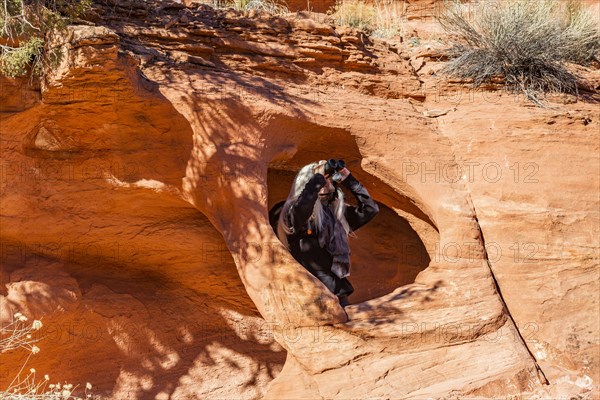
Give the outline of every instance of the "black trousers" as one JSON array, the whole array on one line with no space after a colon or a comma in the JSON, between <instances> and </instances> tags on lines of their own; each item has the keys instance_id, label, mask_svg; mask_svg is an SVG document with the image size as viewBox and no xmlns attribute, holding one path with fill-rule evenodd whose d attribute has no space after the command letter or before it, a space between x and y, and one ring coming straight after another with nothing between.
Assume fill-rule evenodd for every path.
<instances>
[{"instance_id":1,"label":"black trousers","mask_svg":"<svg viewBox=\"0 0 600 400\"><path fill-rule=\"evenodd\" d=\"M320 270L316 270L311 268L306 268L310 272L318 279L333 293L339 298L346 296L348 296L354 292L354 288L346 277L341 279L336 275L331 272L328 272Z\"/></svg>"}]
</instances>

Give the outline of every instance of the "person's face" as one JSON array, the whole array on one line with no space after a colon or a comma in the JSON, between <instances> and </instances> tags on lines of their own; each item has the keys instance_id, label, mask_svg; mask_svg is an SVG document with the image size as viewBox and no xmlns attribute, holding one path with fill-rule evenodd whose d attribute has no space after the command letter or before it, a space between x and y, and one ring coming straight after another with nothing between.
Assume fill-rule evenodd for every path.
<instances>
[{"instance_id":1,"label":"person's face","mask_svg":"<svg viewBox=\"0 0 600 400\"><path fill-rule=\"evenodd\" d=\"M313 172L316 173L320 173L326 177L326 182L325 186L320 189L318 193L318 197L322 203L327 204L333 195L336 189L333 183L332 177L325 174L324 164L316 166Z\"/></svg>"},{"instance_id":2,"label":"person's face","mask_svg":"<svg viewBox=\"0 0 600 400\"><path fill-rule=\"evenodd\" d=\"M318 193L319 197L319 198L322 202L327 203L331 197L335 190L331 177L326 178L326 185L322 187Z\"/></svg>"}]
</instances>

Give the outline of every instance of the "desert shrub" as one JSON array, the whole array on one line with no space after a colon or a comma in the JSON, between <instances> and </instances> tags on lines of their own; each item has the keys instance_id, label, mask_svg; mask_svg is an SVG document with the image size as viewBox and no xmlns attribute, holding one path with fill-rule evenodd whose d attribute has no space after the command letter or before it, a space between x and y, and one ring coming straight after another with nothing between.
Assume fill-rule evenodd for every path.
<instances>
[{"instance_id":1,"label":"desert shrub","mask_svg":"<svg viewBox=\"0 0 600 400\"><path fill-rule=\"evenodd\" d=\"M33 74L39 74L44 60L43 56L44 40L46 33L55 29L61 29L67 24L82 16L92 5L92 0L3 0L0 4L0 73L12 77L25 75L29 69Z\"/></svg>"},{"instance_id":2,"label":"desert shrub","mask_svg":"<svg viewBox=\"0 0 600 400\"><path fill-rule=\"evenodd\" d=\"M258 11L264 11L274 15L280 15L290 12L285 2L286 1L270 0L202 0L201 3L206 4L216 9L225 9L232 8L239 11L246 12L253 10Z\"/></svg>"},{"instance_id":3,"label":"desert shrub","mask_svg":"<svg viewBox=\"0 0 600 400\"><path fill-rule=\"evenodd\" d=\"M402 36L403 32L403 26L402 22L405 15L404 2L401 3L399 0L374 0L374 5L376 12L375 25L371 35L375 37L387 38L391 38L398 35Z\"/></svg>"},{"instance_id":4,"label":"desert shrub","mask_svg":"<svg viewBox=\"0 0 600 400\"><path fill-rule=\"evenodd\" d=\"M569 70L568 63L585 64L596 58L600 49L600 35L598 27L590 12L578 2L567 0L504 0L500 1L485 1L478 5L463 5L458 2L447 2L445 9L438 17L441 24L451 37L450 61L442 72L464 79L472 79L476 87L500 76L511 90L522 92L531 100L541 105L540 100L546 92L577 93L579 77Z\"/></svg>"},{"instance_id":5,"label":"desert shrub","mask_svg":"<svg viewBox=\"0 0 600 400\"><path fill-rule=\"evenodd\" d=\"M373 3L367 3L363 0L338 0L336 3L328 12L334 19L335 23L340 26L349 26L366 32L371 36L385 38L389 38L401 34L402 28L402 21L404 10L404 4L397 0L374 0Z\"/></svg>"},{"instance_id":6,"label":"desert shrub","mask_svg":"<svg viewBox=\"0 0 600 400\"><path fill-rule=\"evenodd\" d=\"M264 11L269 13L275 15L283 14L288 12L288 8L285 6L274 0L231 0L225 4L237 10L242 11L248 11L253 10L260 11Z\"/></svg>"},{"instance_id":7,"label":"desert shrub","mask_svg":"<svg viewBox=\"0 0 600 400\"><path fill-rule=\"evenodd\" d=\"M347 26L368 32L371 32L374 28L376 17L376 12L374 7L362 0L343 0L341 1L337 1L333 7L328 12L334 19L336 24L340 26Z\"/></svg>"},{"instance_id":8,"label":"desert shrub","mask_svg":"<svg viewBox=\"0 0 600 400\"><path fill-rule=\"evenodd\" d=\"M34 320L32 324L28 324L28 318L20 313L15 313L12 321L4 326L0 326L0 364L2 354L23 349L28 352L28 356L21 368L11 382L6 390L0 390L0 400L84 400L81 398L71 396L77 387L67 383L50 383L50 378L48 374L44 375L43 379L37 379L35 368L30 368L28 373L24 377L22 373L26 366L32 354L36 354L40 352L40 348L34 344L42 340L36 337L36 331L39 331L43 323L39 320ZM84 396L89 399L92 395L87 391L92 389L91 383L87 383Z\"/></svg>"}]
</instances>

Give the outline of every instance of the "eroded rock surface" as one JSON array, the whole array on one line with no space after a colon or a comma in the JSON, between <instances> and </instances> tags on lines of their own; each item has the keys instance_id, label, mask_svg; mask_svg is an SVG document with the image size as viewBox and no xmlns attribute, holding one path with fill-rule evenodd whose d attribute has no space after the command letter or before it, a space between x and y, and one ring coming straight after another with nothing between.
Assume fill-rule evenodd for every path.
<instances>
[{"instance_id":1,"label":"eroded rock surface","mask_svg":"<svg viewBox=\"0 0 600 400\"><path fill-rule=\"evenodd\" d=\"M40 91L2 104L2 322L19 310L51 328L31 362L54 379L93 383L98 393L111 398L421 398L599 395L598 257L598 104L580 101L544 111L498 91L477 93L436 80L434 57L415 57L406 48L367 38L362 33L296 16L245 15L196 4L106 1L98 10L97 26L75 26L51 44L65 55L57 70L45 76ZM347 316L324 286L283 251L268 222L267 209L286 195L295 171L308 162L331 157L343 159L384 209L352 242L356 304L346 308ZM0 383L6 386L22 358L17 354L7 357Z\"/></svg>"}]
</instances>

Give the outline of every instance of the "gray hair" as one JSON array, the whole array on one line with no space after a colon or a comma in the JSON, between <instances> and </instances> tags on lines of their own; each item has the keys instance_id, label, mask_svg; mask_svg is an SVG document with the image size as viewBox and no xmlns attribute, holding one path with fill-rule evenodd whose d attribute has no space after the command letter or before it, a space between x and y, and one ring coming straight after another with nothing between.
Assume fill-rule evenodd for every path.
<instances>
[{"instance_id":1,"label":"gray hair","mask_svg":"<svg viewBox=\"0 0 600 400\"><path fill-rule=\"evenodd\" d=\"M320 173L324 174L324 167L327 162L325 159L320 161L311 163L301 168L294 179L290 192L282 208L277 225L277 235L281 242L289 249L289 244L287 240L287 235L295 234L293 223L288 226L287 216L291 207L295 202L302 192L306 185L315 174L315 169ZM336 219L340 221L346 233L349 234L350 228L345 216L345 209L344 196L341 188L336 188L337 196L333 203L333 213ZM318 232L322 231L322 224L324 219L323 214L325 212L320 200L316 200L313 211L309 219L313 226L316 226Z\"/></svg>"}]
</instances>

